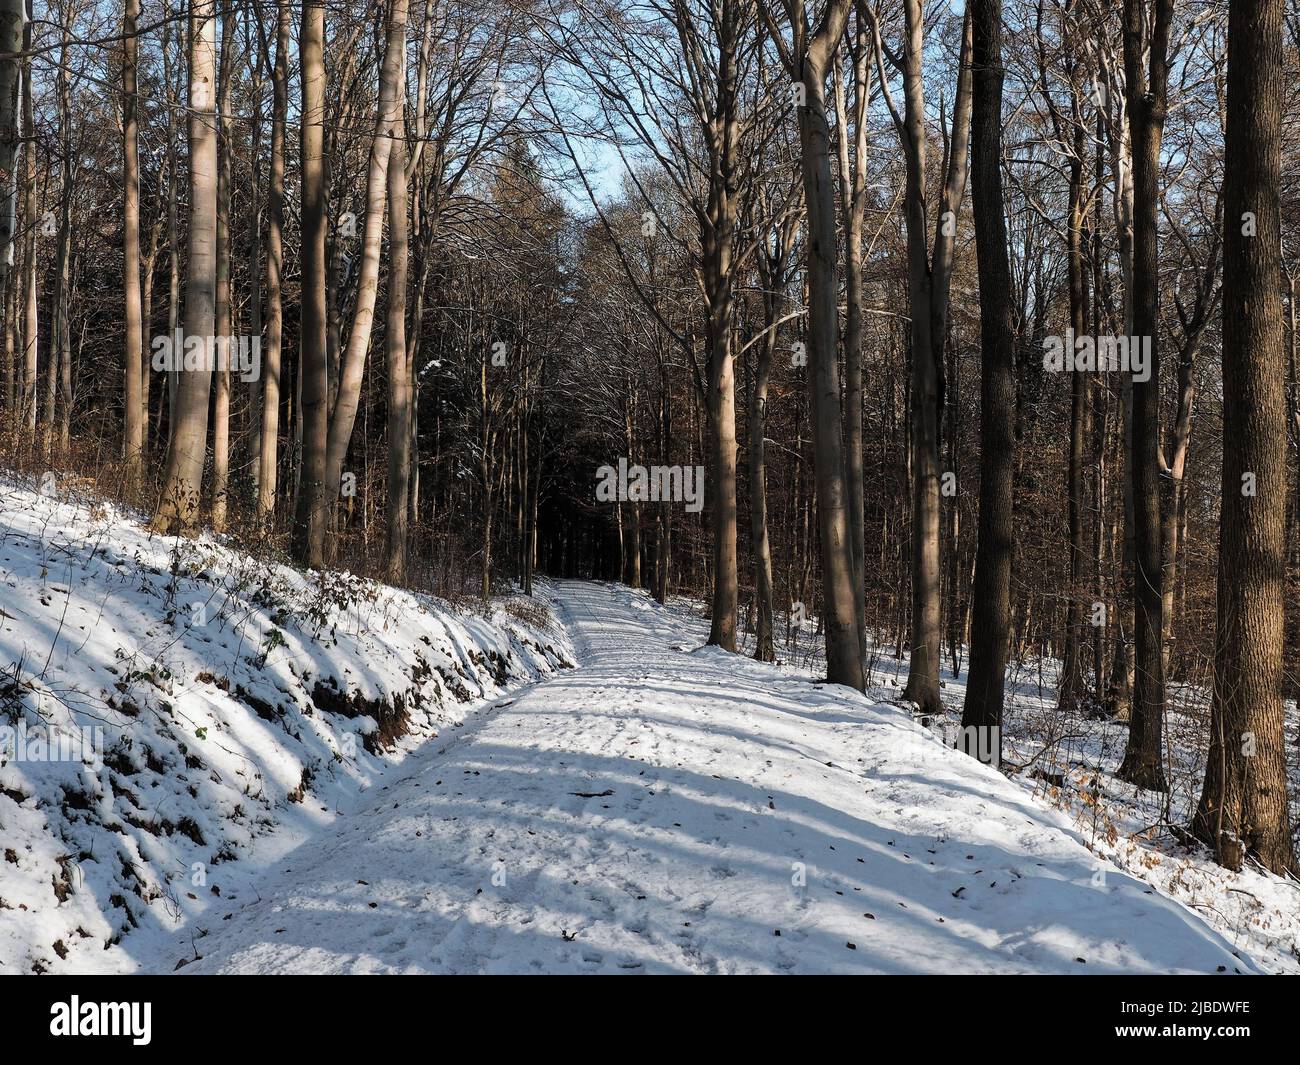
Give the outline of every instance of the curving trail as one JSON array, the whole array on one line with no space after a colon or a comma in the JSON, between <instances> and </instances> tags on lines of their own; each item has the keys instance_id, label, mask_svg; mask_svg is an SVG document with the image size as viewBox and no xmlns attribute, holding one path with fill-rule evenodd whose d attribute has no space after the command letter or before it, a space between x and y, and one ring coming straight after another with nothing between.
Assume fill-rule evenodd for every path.
<instances>
[{"instance_id":1,"label":"curving trail","mask_svg":"<svg viewBox=\"0 0 1300 1065\"><path fill-rule=\"evenodd\" d=\"M581 654L579 668L500 701L410 759L403 777L380 788L332 833L302 845L266 876L257 901L215 916L185 972L1025 972L1254 971L1190 911L1090 855L1063 818L993 771L944 747L901 710L746 659L702 648L692 620L636 592L601 584L563 582L554 587L554 603ZM188 932L165 967L191 952Z\"/></svg>"}]
</instances>

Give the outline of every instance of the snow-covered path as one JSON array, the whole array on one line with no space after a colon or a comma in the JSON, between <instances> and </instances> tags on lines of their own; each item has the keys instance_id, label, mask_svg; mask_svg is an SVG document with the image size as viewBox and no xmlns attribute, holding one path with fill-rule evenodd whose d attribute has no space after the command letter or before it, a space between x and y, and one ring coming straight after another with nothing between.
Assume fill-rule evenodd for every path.
<instances>
[{"instance_id":1,"label":"snow-covered path","mask_svg":"<svg viewBox=\"0 0 1300 1065\"><path fill-rule=\"evenodd\" d=\"M557 972L775 972L1254 971L1190 911L1097 859L1080 844L1061 814L1035 803L1023 788L941 744L900 710L766 666L698 646L679 615L628 589L564 582L555 588L556 607L573 633L581 667L517 693L428 745L332 832L303 844L228 911L217 906L186 972ZM192 954L188 929L159 968Z\"/></svg>"}]
</instances>

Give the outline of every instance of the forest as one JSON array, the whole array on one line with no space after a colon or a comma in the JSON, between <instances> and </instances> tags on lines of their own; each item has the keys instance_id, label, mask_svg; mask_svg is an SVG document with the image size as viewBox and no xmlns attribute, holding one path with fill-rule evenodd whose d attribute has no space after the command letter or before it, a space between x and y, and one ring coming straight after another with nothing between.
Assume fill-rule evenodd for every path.
<instances>
[{"instance_id":1,"label":"forest","mask_svg":"<svg viewBox=\"0 0 1300 1065\"><path fill-rule=\"evenodd\" d=\"M1253 875L1284 899L1287 965L1300 963L1300 318L1300 1L1262 0L0 0L0 625L58 579L78 594L48 536L63 527L73 548L103 534L45 505L67 500L132 518L169 589L155 624L186 615L183 552L219 549L300 575L322 616L363 583L514 629L449 686L503 686L521 652L536 676L606 653L632 676L657 671L633 644L601 650L618 617L683 618L662 654L699 644L725 720L740 730L753 669L802 670L817 682L788 706L887 706L977 764L970 788L1027 787L1099 836L1111 793L1133 815L1117 834L1196 861L1206 877ZM0 714L14 728L59 694L60 606L46 627L0 629ZM412 699L375 709L342 678L342 694L310 695L317 710L376 719L362 758L397 745ZM837 728L816 764L871 762L873 748ZM217 700L281 703L212 665ZM325 770L296 753L286 802L302 802ZM169 667L169 647L130 655L122 684ZM277 618L242 575L222 593ZM30 575L4 550L47 536ZM416 645L405 654L417 686L430 670ZM313 679L290 663L278 691Z\"/></svg>"}]
</instances>

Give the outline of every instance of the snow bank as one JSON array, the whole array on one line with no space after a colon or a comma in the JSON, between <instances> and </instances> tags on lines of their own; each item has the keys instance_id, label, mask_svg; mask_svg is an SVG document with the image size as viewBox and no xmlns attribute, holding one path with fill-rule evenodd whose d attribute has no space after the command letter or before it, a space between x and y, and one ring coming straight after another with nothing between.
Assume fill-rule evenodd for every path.
<instances>
[{"instance_id":1,"label":"snow bank","mask_svg":"<svg viewBox=\"0 0 1300 1065\"><path fill-rule=\"evenodd\" d=\"M109 504L76 499L50 482L39 492L8 478L0 483L0 974L133 967L117 945L124 935L165 934L248 886L258 870L348 811L356 796L403 762L406 754L507 689L571 665L575 657L562 628L533 600L505 599L480 616L457 613L444 603L342 573L310 574L234 551L209 536L192 540L157 536Z\"/></svg>"}]
</instances>

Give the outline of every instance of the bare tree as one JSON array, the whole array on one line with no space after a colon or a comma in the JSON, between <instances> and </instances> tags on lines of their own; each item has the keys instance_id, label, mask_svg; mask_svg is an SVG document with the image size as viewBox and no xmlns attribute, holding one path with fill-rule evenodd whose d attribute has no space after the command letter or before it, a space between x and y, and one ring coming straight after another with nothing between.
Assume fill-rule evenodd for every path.
<instances>
[{"instance_id":1,"label":"bare tree","mask_svg":"<svg viewBox=\"0 0 1300 1065\"><path fill-rule=\"evenodd\" d=\"M31 59L28 53L24 58L20 77L25 148L23 187L23 214L28 224L24 253L23 304L23 372L20 420L25 426L29 444L35 444L37 420L38 318L38 265L36 259L36 139L31 78ZM29 52L32 44L32 0L28 0L23 30L23 52Z\"/></svg>"},{"instance_id":2,"label":"bare tree","mask_svg":"<svg viewBox=\"0 0 1300 1065\"><path fill-rule=\"evenodd\" d=\"M903 697L926 713L940 710L939 687L941 648L941 484L940 421L943 402L943 348L946 336L949 294L955 254L956 217L965 191L971 108L969 57L971 33L969 8L963 18L963 34L944 181L931 258L927 204L927 136L923 72L924 14L922 0L904 0L904 40L901 58L894 55L883 42L878 18L871 14L881 86L903 149L906 165L905 208L907 223L908 288L911 320L911 380L912 504L911 573L912 589L911 650L908 678ZM884 57L901 71L905 109L899 113L883 69Z\"/></svg>"},{"instance_id":3,"label":"bare tree","mask_svg":"<svg viewBox=\"0 0 1300 1065\"><path fill-rule=\"evenodd\" d=\"M217 147L215 63L215 0L198 0L191 8L189 26L189 99L190 195L189 243L185 296L185 331L187 343L211 341L215 331L216 273ZM154 525L165 532L193 531L199 521L212 371L210 362L205 358L179 374L176 405L162 488L154 518Z\"/></svg>"},{"instance_id":4,"label":"bare tree","mask_svg":"<svg viewBox=\"0 0 1300 1065\"><path fill-rule=\"evenodd\" d=\"M774 583L767 493L766 416L769 388L778 338L778 328L786 314L787 292L794 269L794 244L798 231L798 216L791 210L786 210L758 254L756 268L760 282L763 313L761 333L750 342L757 347L753 365L749 413L749 452L751 545L754 561L757 614L754 656L761 661L774 661ZM759 224L773 226L772 211L781 211L785 204L770 205L766 190L759 190Z\"/></svg>"},{"instance_id":5,"label":"bare tree","mask_svg":"<svg viewBox=\"0 0 1300 1065\"><path fill-rule=\"evenodd\" d=\"M826 84L831 63L845 31L852 0L828 0L814 26L805 0L784 0L782 5L790 37L787 42L769 5L762 9L792 83L798 110L804 197L807 215L806 267L808 292L808 385L812 424L818 520L822 568L824 620L828 680L862 690L864 686L862 619L858 613L842 426L844 418L838 362L839 339L836 204L832 180Z\"/></svg>"},{"instance_id":6,"label":"bare tree","mask_svg":"<svg viewBox=\"0 0 1300 1065\"><path fill-rule=\"evenodd\" d=\"M1281 0L1233 0L1229 8L1223 304L1223 455L1214 690L1207 771L1192 830L1212 848L1219 863L1238 870L1249 857L1281 876L1298 870L1289 827L1281 674L1283 657L1287 454L1286 362L1281 291L1280 150L1284 95Z\"/></svg>"},{"instance_id":7,"label":"bare tree","mask_svg":"<svg viewBox=\"0 0 1300 1065\"><path fill-rule=\"evenodd\" d=\"M20 142L19 103L23 64L18 54L22 48L25 17L22 0L3 0L0 4L0 52L7 55L0 63L0 197L4 198L0 210L0 298L5 309L6 345L12 343L14 321L10 311L17 224L18 152ZM7 345L4 354L4 402L8 406L16 400L11 349Z\"/></svg>"},{"instance_id":8,"label":"bare tree","mask_svg":"<svg viewBox=\"0 0 1300 1065\"><path fill-rule=\"evenodd\" d=\"M304 0L299 45L302 93L301 115L302 249L302 293L299 372L301 395L302 447L300 481L294 532L294 554L299 562L313 568L323 568L328 505L327 488L328 402L329 396L326 285L327 278L326 237L327 229L324 150L325 138L326 76L324 61L325 15L323 0Z\"/></svg>"},{"instance_id":9,"label":"bare tree","mask_svg":"<svg viewBox=\"0 0 1300 1065\"><path fill-rule=\"evenodd\" d=\"M868 109L872 94L872 40L866 16L858 9L853 30L845 36L853 89L851 114L838 68L834 80L841 219L844 234L845 290L846 309L844 334L845 370L845 418L846 480L848 489L851 549L854 567L854 588L863 658L866 654L865 597L865 484L863 432L863 233L867 200Z\"/></svg>"},{"instance_id":10,"label":"bare tree","mask_svg":"<svg viewBox=\"0 0 1300 1065\"><path fill-rule=\"evenodd\" d=\"M216 310L217 351L227 350L234 333L234 314L232 284L231 237L232 158L234 125L231 114L237 17L232 0L220 0L221 39L218 62L218 152ZM215 377L212 436L213 464L211 488L210 522L214 530L223 531L226 524L230 466L231 375L228 363L224 360L214 368Z\"/></svg>"},{"instance_id":11,"label":"bare tree","mask_svg":"<svg viewBox=\"0 0 1300 1065\"><path fill-rule=\"evenodd\" d=\"M1011 613L1011 576L1014 545L1014 465L1015 383L1011 285L1002 186L1002 99L1003 85L1001 0L971 0L969 7L972 35L972 193L980 291L981 355L981 468L978 542L972 596L972 638L969 676L962 721L968 752L996 765L1000 760L1003 699Z\"/></svg>"},{"instance_id":12,"label":"bare tree","mask_svg":"<svg viewBox=\"0 0 1300 1065\"><path fill-rule=\"evenodd\" d=\"M142 309L140 271L140 197L137 81L139 0L124 0L122 93L123 101L123 174L124 326L124 453L128 477L133 483L139 479L144 441L144 410L142 404L143 375L142 354Z\"/></svg>"},{"instance_id":13,"label":"bare tree","mask_svg":"<svg viewBox=\"0 0 1300 1065\"><path fill-rule=\"evenodd\" d=\"M390 262L385 344L388 387L388 483L386 572L389 582L401 583L406 579L408 511L411 469L410 451L411 369L407 362L406 323L408 268L408 212L407 157L403 111L405 96L405 40L408 0L393 0L389 16L389 47L397 53L394 75L395 85L403 87L396 101L389 131L392 147L387 160Z\"/></svg>"},{"instance_id":14,"label":"bare tree","mask_svg":"<svg viewBox=\"0 0 1300 1065\"><path fill-rule=\"evenodd\" d=\"M371 336L377 293L383 229L388 190L393 180L389 163L394 138L404 133L400 125L405 88L401 81L406 43L406 3L400 12L390 7L380 79L380 90L370 148L360 267L357 280L354 308L330 422L327 468L326 498L332 502L337 499L345 460L359 405L364 369Z\"/></svg>"},{"instance_id":15,"label":"bare tree","mask_svg":"<svg viewBox=\"0 0 1300 1065\"><path fill-rule=\"evenodd\" d=\"M1160 151L1168 94L1168 47L1174 0L1124 0L1124 68L1133 162L1133 334L1150 344L1150 368L1144 380L1133 379L1129 461L1132 479L1135 574L1134 687L1128 746L1120 772L1122 778L1138 786L1158 790L1167 789L1163 765L1163 737L1165 690L1162 640L1163 586L1160 527L1159 350L1160 339L1158 233ZM1145 32L1148 8L1151 12L1149 37Z\"/></svg>"},{"instance_id":16,"label":"bare tree","mask_svg":"<svg viewBox=\"0 0 1300 1065\"><path fill-rule=\"evenodd\" d=\"M273 520L277 490L279 419L282 365L283 307L283 232L285 212L285 192L284 187L285 155L284 150L288 103L288 60L291 13L288 3L278 0L276 15L276 41L272 81L273 94L270 171L268 184L266 258L266 350L262 369L261 408L257 480L258 488L257 512L264 525Z\"/></svg>"}]
</instances>

